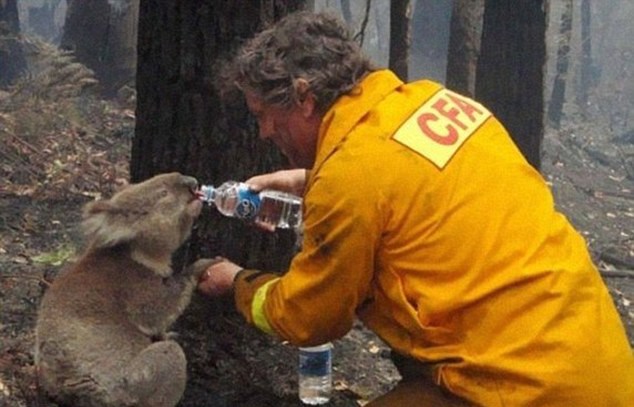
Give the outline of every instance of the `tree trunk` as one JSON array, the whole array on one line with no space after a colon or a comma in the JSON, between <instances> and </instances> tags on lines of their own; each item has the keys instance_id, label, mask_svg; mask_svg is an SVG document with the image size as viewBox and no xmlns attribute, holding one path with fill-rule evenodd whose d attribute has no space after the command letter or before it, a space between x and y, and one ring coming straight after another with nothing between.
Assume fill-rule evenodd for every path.
<instances>
[{"instance_id":1,"label":"tree trunk","mask_svg":"<svg viewBox=\"0 0 634 407\"><path fill-rule=\"evenodd\" d=\"M84 1L80 0L69 0L64 30L60 47L67 50L72 50L78 61L82 63L95 72L105 96L114 96L123 85L133 81L136 69L136 43L139 0L121 0L117 2L112 2L105 0Z\"/></svg>"},{"instance_id":2,"label":"tree trunk","mask_svg":"<svg viewBox=\"0 0 634 407\"><path fill-rule=\"evenodd\" d=\"M48 42L58 44L60 37L61 27L55 22L55 14L60 4L61 0L50 0L33 4L28 3L26 11L26 16L22 15L22 28L24 32L33 33L39 36Z\"/></svg>"},{"instance_id":3,"label":"tree trunk","mask_svg":"<svg viewBox=\"0 0 634 407\"><path fill-rule=\"evenodd\" d=\"M109 18L108 39L109 46L108 53L105 57L109 64L109 85L108 93L113 94L123 86L128 84L133 85L136 73L136 65L139 10L140 0L119 0L119 6L115 8L111 8L111 13Z\"/></svg>"},{"instance_id":4,"label":"tree trunk","mask_svg":"<svg viewBox=\"0 0 634 407\"><path fill-rule=\"evenodd\" d=\"M480 40L482 32L482 20L484 12L484 0L455 0L451 17L449 47L447 60L446 79L446 86L459 93L473 97L475 93L476 70L480 46Z\"/></svg>"},{"instance_id":5,"label":"tree trunk","mask_svg":"<svg viewBox=\"0 0 634 407\"><path fill-rule=\"evenodd\" d=\"M452 1L420 0L416 0L413 13L412 28L412 41L410 53L411 65L409 75L412 79L421 78L433 79L439 82L445 82L445 77L450 30L450 23L452 7Z\"/></svg>"},{"instance_id":6,"label":"tree trunk","mask_svg":"<svg viewBox=\"0 0 634 407\"><path fill-rule=\"evenodd\" d=\"M353 21L351 7L350 0L341 0L340 2L341 6L341 10L344 21L350 26L352 27L353 25Z\"/></svg>"},{"instance_id":7,"label":"tree trunk","mask_svg":"<svg viewBox=\"0 0 634 407\"><path fill-rule=\"evenodd\" d=\"M384 15L384 12L380 11L380 7L376 1L373 7L371 4L371 0L367 0L366 14L369 18L371 12L374 14L374 24L377 35L376 39L377 45L377 54L379 59L382 56L388 56L383 61L387 60L389 65L389 39L387 42L381 33L388 31L384 29L385 20L380 16ZM361 45L363 45L363 38L367 35L364 30L360 31L361 37Z\"/></svg>"},{"instance_id":8,"label":"tree trunk","mask_svg":"<svg viewBox=\"0 0 634 407\"><path fill-rule=\"evenodd\" d=\"M27 65L22 46L19 40L20 31L19 20L17 5L17 0L4 0L0 2L0 88L4 88L14 83L22 74L27 69Z\"/></svg>"},{"instance_id":9,"label":"tree trunk","mask_svg":"<svg viewBox=\"0 0 634 407\"><path fill-rule=\"evenodd\" d=\"M285 163L278 151L258 138L256 123L249 113L243 100L230 102L222 100L214 84L217 70L243 41L251 37L265 25L300 7L303 1L216 2L212 1L144 0L140 8L138 50L136 132L132 148L131 177L134 182L165 172L178 171L194 176L203 184L218 185L227 180L243 180L255 174L284 167ZM245 325L242 318L236 315L232 298L213 299L196 295L187 313L179 319L178 331L188 358L188 370L192 371L184 399L179 405L187 406L210 405L284 405L269 387L283 373L250 366L246 355L272 351L271 338ZM219 214L213 207L204 208L190 240L174 259L176 269L201 257L224 256L248 268L285 271L294 252L295 235L285 230L270 233ZM230 377L249 377L237 385L223 379L223 367L231 369ZM291 370L295 359L280 358L279 365Z\"/></svg>"},{"instance_id":10,"label":"tree trunk","mask_svg":"<svg viewBox=\"0 0 634 407\"><path fill-rule=\"evenodd\" d=\"M588 95L591 89L594 85L594 81L592 77L593 73L591 30L591 20L592 22L590 0L582 0L581 5L581 36L582 48L581 65L580 82L578 88L578 104L585 113L588 101Z\"/></svg>"},{"instance_id":11,"label":"tree trunk","mask_svg":"<svg viewBox=\"0 0 634 407\"><path fill-rule=\"evenodd\" d=\"M222 7L216 7L213 2L206 4L172 1L149 0L142 3L140 14L137 90L137 112L136 135L132 149L131 176L135 182L163 172L179 171L196 176L203 183L217 185L229 179L242 180L259 173L279 168L285 165L282 157L276 149L258 139L256 125L243 103L232 105L223 104L214 85L214 72L223 62L223 56L231 53L243 39L249 38L263 26L263 19L276 19L301 5L301 1L287 2L282 6L275 2L263 2L260 6L246 6L242 3L227 3ZM273 235L224 217L209 209L200 221L199 235L206 240L199 248L196 239L192 242L193 253L197 254L199 250L206 255L224 255L251 267L280 269L287 264L292 254L293 237L279 232Z\"/></svg>"},{"instance_id":12,"label":"tree trunk","mask_svg":"<svg viewBox=\"0 0 634 407\"><path fill-rule=\"evenodd\" d=\"M572 31L573 0L564 0L564 10L561 16L559 41L558 45L556 67L556 72L550 100L548 107L548 117L549 121L554 128L558 129L560 126L565 101L566 83L568 72Z\"/></svg>"},{"instance_id":13,"label":"tree trunk","mask_svg":"<svg viewBox=\"0 0 634 407\"><path fill-rule=\"evenodd\" d=\"M409 31L411 16L410 0L392 0L390 4L390 36L389 59L389 67L394 72L404 81L408 81L408 69L410 37L410 31Z\"/></svg>"},{"instance_id":14,"label":"tree trunk","mask_svg":"<svg viewBox=\"0 0 634 407\"><path fill-rule=\"evenodd\" d=\"M481 51L477 66L476 87L476 98L491 109L508 129L516 144L530 163L536 168L540 169L540 149L543 136L543 74L545 58L545 37L546 21L543 0L522 1L504 0L486 0L485 5Z\"/></svg>"}]
</instances>

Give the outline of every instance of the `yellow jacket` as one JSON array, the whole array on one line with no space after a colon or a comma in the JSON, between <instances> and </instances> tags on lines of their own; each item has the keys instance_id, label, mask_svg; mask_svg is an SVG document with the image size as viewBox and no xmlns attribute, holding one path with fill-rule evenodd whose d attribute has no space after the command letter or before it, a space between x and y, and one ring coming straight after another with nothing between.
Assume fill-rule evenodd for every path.
<instances>
[{"instance_id":1,"label":"yellow jacket","mask_svg":"<svg viewBox=\"0 0 634 407\"><path fill-rule=\"evenodd\" d=\"M320 132L316 162L310 174L304 200L304 243L287 273L280 277L253 271L242 273L236 281L236 304L247 319L263 329L298 345L317 344L346 335L357 316L397 352L434 364L435 380L452 392L482 406L531 406L564 407L634 406L634 358L619 317L610 296L590 258L584 241L561 213L556 212L552 196L541 175L526 162L501 124L481 105L426 80L405 85L389 71L376 71L364 79L359 90L339 99L326 114Z\"/></svg>"}]
</instances>

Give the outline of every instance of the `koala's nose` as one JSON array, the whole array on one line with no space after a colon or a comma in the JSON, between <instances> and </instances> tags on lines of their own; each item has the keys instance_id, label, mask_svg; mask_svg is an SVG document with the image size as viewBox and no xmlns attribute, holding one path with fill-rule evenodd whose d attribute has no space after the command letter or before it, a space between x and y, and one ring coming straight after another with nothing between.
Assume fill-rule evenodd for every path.
<instances>
[{"instance_id":1,"label":"koala's nose","mask_svg":"<svg viewBox=\"0 0 634 407\"><path fill-rule=\"evenodd\" d=\"M196 178L189 176L183 176L183 182L190 190L194 190L197 189L198 185L198 182Z\"/></svg>"}]
</instances>

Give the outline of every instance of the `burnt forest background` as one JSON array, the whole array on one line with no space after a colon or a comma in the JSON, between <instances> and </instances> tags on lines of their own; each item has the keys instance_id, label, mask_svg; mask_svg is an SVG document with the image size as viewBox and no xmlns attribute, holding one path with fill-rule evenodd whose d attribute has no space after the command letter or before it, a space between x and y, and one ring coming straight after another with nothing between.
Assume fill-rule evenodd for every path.
<instances>
[{"instance_id":1,"label":"burnt forest background","mask_svg":"<svg viewBox=\"0 0 634 407\"><path fill-rule=\"evenodd\" d=\"M242 103L221 103L213 75L236 47L260 29L289 12L302 8L334 11L348 22L357 40L378 66L389 67L405 80L429 78L484 102L507 124L528 160L539 169L553 189L557 206L583 234L634 345L634 44L634 3L630 0L581 0L519 1L459 0L440 2L429 0L360 1L332 0L297 1L57 0L0 0L0 406L54 406L40 396L33 365L33 331L39 300L64 264L73 260L84 244L77 228L83 203L110 195L124 182L144 179L159 172L178 170L195 176L203 183L216 184L287 166L283 157L271 146L258 140L255 123ZM174 329L188 356L189 382L181 406L297 406L296 349L247 326L233 310L231 299L196 298ZM296 238L291 232L265 233L205 209L191 240L174 261L181 266L199 257L222 254L248 266L282 271L292 257ZM347 336L335 342L333 406L358 406L386 391L399 379L383 343L359 324Z\"/></svg>"}]
</instances>

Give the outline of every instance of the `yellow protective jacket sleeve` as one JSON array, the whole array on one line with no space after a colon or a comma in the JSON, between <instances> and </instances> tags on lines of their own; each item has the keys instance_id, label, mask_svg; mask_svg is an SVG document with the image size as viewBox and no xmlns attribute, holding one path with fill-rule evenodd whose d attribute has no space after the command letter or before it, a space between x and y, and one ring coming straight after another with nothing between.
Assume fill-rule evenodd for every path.
<instances>
[{"instance_id":1,"label":"yellow protective jacket sleeve","mask_svg":"<svg viewBox=\"0 0 634 407\"><path fill-rule=\"evenodd\" d=\"M308 181L304 199L304 242L286 274L266 287L259 311L273 332L295 344L317 344L343 336L358 317L396 351L434 365L436 381L454 393L482 406L534 406L563 407L634 406L634 357L612 300L589 256L584 240L555 208L552 196L542 177L524 159L501 124L482 106L427 80L405 85L389 71L376 71L363 80L359 90L339 99L326 115L321 128L316 162ZM241 275L236 284L243 297L243 314L253 313L251 296L267 281L247 283Z\"/></svg>"}]
</instances>

